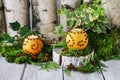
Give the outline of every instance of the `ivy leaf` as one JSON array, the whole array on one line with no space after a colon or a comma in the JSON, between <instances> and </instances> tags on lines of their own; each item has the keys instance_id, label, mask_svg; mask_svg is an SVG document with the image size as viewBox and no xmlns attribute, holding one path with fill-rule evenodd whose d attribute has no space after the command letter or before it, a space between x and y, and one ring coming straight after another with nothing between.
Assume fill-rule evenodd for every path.
<instances>
[{"instance_id":1,"label":"ivy leaf","mask_svg":"<svg viewBox=\"0 0 120 80\"><path fill-rule=\"evenodd\" d=\"M59 26L55 27L56 32L59 37L65 36L66 34L67 33L63 31L63 26L61 25L57 25Z\"/></svg>"},{"instance_id":2,"label":"ivy leaf","mask_svg":"<svg viewBox=\"0 0 120 80\"><path fill-rule=\"evenodd\" d=\"M92 29L93 32L102 33L103 33L99 25L96 24L95 28Z\"/></svg>"},{"instance_id":3,"label":"ivy leaf","mask_svg":"<svg viewBox=\"0 0 120 80\"><path fill-rule=\"evenodd\" d=\"M73 20L69 19L71 20L67 20L67 26L72 27L74 27L77 22L75 21L77 20Z\"/></svg>"},{"instance_id":4,"label":"ivy leaf","mask_svg":"<svg viewBox=\"0 0 120 80\"><path fill-rule=\"evenodd\" d=\"M25 27L20 28L20 32L19 30L20 35L24 35L31 31L32 30L30 30L28 25L23 26Z\"/></svg>"},{"instance_id":5,"label":"ivy leaf","mask_svg":"<svg viewBox=\"0 0 120 80\"><path fill-rule=\"evenodd\" d=\"M85 22L83 23L88 24L90 22L89 15L90 14L86 13L84 14L86 15L84 20Z\"/></svg>"},{"instance_id":6,"label":"ivy leaf","mask_svg":"<svg viewBox=\"0 0 120 80\"><path fill-rule=\"evenodd\" d=\"M105 17L105 16L100 15L98 18L99 23L100 22L104 22L102 21L106 22L107 21Z\"/></svg>"},{"instance_id":7,"label":"ivy leaf","mask_svg":"<svg viewBox=\"0 0 120 80\"><path fill-rule=\"evenodd\" d=\"M22 39L26 36L28 35L28 33L32 30L30 30L28 25L23 26L25 27L20 28L20 29L19 33Z\"/></svg>"},{"instance_id":8,"label":"ivy leaf","mask_svg":"<svg viewBox=\"0 0 120 80\"><path fill-rule=\"evenodd\" d=\"M20 28L20 24L16 21L17 22L10 23L11 27L14 31L18 31Z\"/></svg>"}]
</instances>

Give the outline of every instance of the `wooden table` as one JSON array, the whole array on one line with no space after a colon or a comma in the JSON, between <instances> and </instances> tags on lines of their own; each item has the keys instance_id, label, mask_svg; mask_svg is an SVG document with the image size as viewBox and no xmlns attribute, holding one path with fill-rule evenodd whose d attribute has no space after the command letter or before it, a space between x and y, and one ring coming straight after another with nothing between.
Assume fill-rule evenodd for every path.
<instances>
[{"instance_id":1,"label":"wooden table","mask_svg":"<svg viewBox=\"0 0 120 80\"><path fill-rule=\"evenodd\" d=\"M104 62L108 67L104 73L103 71L103 76L101 73L97 73L97 72L87 74L79 72L72 71L71 74L71 76L69 76L64 73L63 74L62 68L60 68L56 70L50 70L49 72L45 70L39 70L39 67L37 66L26 64L19 64L9 63L4 59L6 58L0 57L0 80L104 80L103 77L104 75L105 79L106 80L120 80L120 61L111 60L111 61Z\"/></svg>"}]
</instances>

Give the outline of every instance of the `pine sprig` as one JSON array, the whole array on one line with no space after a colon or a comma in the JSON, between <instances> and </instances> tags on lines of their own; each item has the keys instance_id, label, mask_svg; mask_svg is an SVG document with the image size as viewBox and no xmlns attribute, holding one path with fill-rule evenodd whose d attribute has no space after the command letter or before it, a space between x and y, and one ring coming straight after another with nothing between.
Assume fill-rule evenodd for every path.
<instances>
[{"instance_id":1,"label":"pine sprig","mask_svg":"<svg viewBox=\"0 0 120 80\"><path fill-rule=\"evenodd\" d=\"M48 71L52 69L52 70L57 69L60 67L55 63L51 61L47 62L45 62L43 63L39 62L39 63L32 62L30 63L39 67L39 69L43 69Z\"/></svg>"}]
</instances>

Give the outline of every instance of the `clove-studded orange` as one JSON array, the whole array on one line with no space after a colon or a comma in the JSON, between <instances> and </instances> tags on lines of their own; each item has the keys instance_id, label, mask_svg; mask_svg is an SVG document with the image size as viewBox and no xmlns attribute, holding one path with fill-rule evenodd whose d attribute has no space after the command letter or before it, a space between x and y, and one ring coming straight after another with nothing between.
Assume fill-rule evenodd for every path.
<instances>
[{"instance_id":1,"label":"clove-studded orange","mask_svg":"<svg viewBox=\"0 0 120 80\"><path fill-rule=\"evenodd\" d=\"M88 36L86 32L82 29L73 29L67 33L66 37L66 41L68 48L75 49L75 50L79 50L83 49L87 46L88 42Z\"/></svg>"},{"instance_id":2,"label":"clove-studded orange","mask_svg":"<svg viewBox=\"0 0 120 80\"><path fill-rule=\"evenodd\" d=\"M43 43L41 39L38 35L30 35L26 37L23 42L23 51L27 54L32 55L30 56L35 56L40 52L42 51L43 47Z\"/></svg>"}]
</instances>

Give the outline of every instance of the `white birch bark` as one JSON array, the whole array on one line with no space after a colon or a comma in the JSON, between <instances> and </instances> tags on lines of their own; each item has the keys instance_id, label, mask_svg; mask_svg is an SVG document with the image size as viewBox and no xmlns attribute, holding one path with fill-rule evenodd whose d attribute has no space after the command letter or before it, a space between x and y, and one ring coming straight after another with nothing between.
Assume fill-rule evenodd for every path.
<instances>
[{"instance_id":1,"label":"white birch bark","mask_svg":"<svg viewBox=\"0 0 120 80\"><path fill-rule=\"evenodd\" d=\"M57 40L58 42L58 38L56 34L55 33L55 27L57 23L57 17L56 8L57 10L56 4L56 0L33 0L32 4L33 2L33 26L38 30L39 30L40 33L44 34L46 38L45 41L49 43L56 43Z\"/></svg>"},{"instance_id":2,"label":"white birch bark","mask_svg":"<svg viewBox=\"0 0 120 80\"><path fill-rule=\"evenodd\" d=\"M62 48L54 48L53 51L52 56L53 54L52 60L53 58L53 61L59 65L62 65L64 67L68 67L66 66L72 63L75 67L81 66L80 65L82 62L83 64L83 60L86 58L87 60L87 57L79 56L81 57L72 57L74 56L70 57L66 56L61 56L60 54L62 50Z\"/></svg>"},{"instance_id":3,"label":"white birch bark","mask_svg":"<svg viewBox=\"0 0 120 80\"><path fill-rule=\"evenodd\" d=\"M4 31L6 31L5 24L4 14L3 9L2 0L0 0L0 34Z\"/></svg>"},{"instance_id":4,"label":"white birch bark","mask_svg":"<svg viewBox=\"0 0 120 80\"><path fill-rule=\"evenodd\" d=\"M59 65L61 65L61 58L60 53L62 49L63 48L53 48L52 55L52 60Z\"/></svg>"},{"instance_id":5,"label":"white birch bark","mask_svg":"<svg viewBox=\"0 0 120 80\"><path fill-rule=\"evenodd\" d=\"M80 6L81 2L81 0L61 0L61 6L72 8L76 8L76 7ZM69 29L66 24L67 19L65 15L63 14L61 15L60 16L60 23L63 27L63 29L66 33L67 31L68 33Z\"/></svg>"},{"instance_id":6,"label":"white birch bark","mask_svg":"<svg viewBox=\"0 0 120 80\"><path fill-rule=\"evenodd\" d=\"M81 0L61 0L61 5L64 6L68 6L72 8L75 8L79 6L81 2Z\"/></svg>"},{"instance_id":7,"label":"white birch bark","mask_svg":"<svg viewBox=\"0 0 120 80\"><path fill-rule=\"evenodd\" d=\"M106 14L109 21L110 22L119 26L120 26L120 0L109 0L111 1L107 0L102 0L103 3L105 3L103 6L105 10L105 14Z\"/></svg>"},{"instance_id":8,"label":"white birch bark","mask_svg":"<svg viewBox=\"0 0 120 80\"><path fill-rule=\"evenodd\" d=\"M73 57L62 56L62 64L60 64L64 67L68 67L66 66L69 65L72 63L73 66L77 67L81 65L83 63L84 57L80 56L82 57L75 57L71 56Z\"/></svg>"},{"instance_id":9,"label":"white birch bark","mask_svg":"<svg viewBox=\"0 0 120 80\"><path fill-rule=\"evenodd\" d=\"M5 11L4 9L5 13L6 23L7 29L7 33L11 35L12 36L14 36L18 33L14 31L11 29L9 22L10 23L17 21L21 24L21 26L28 24L29 19L28 21L28 19L29 15L28 17L29 9L29 0L2 0L4 1Z\"/></svg>"},{"instance_id":10,"label":"white birch bark","mask_svg":"<svg viewBox=\"0 0 120 80\"><path fill-rule=\"evenodd\" d=\"M88 3L92 1L93 0L84 0L82 1Z\"/></svg>"}]
</instances>

